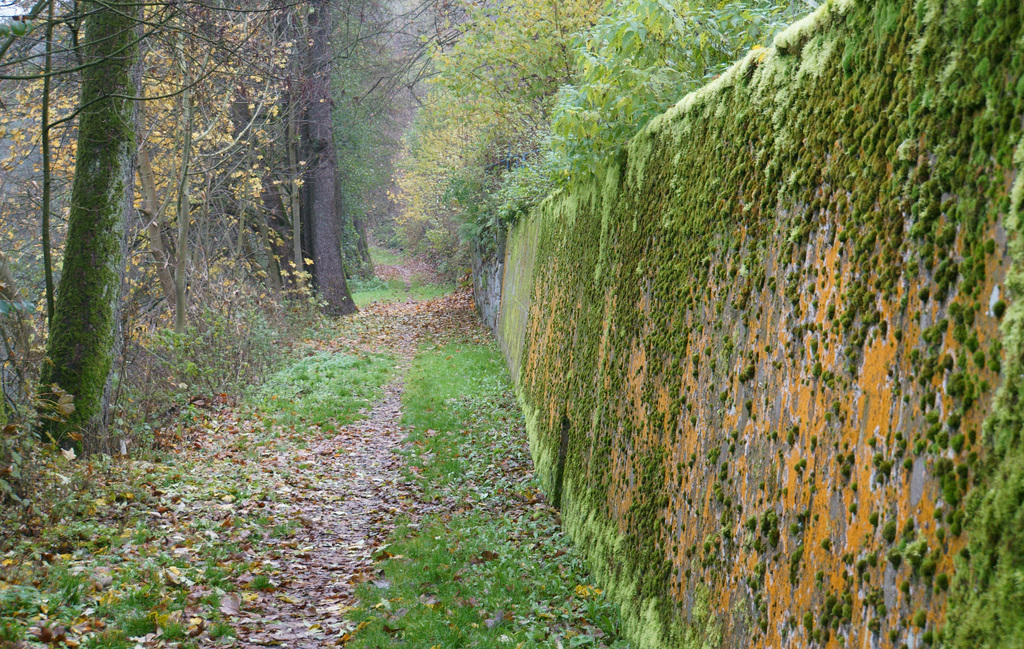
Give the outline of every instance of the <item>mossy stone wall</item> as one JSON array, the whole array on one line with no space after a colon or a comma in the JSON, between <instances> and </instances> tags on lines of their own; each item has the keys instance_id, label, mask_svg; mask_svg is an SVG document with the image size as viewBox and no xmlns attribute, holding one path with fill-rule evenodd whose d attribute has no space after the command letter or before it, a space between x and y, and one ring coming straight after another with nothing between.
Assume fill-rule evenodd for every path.
<instances>
[{"instance_id":1,"label":"mossy stone wall","mask_svg":"<svg viewBox=\"0 0 1024 649\"><path fill-rule=\"evenodd\" d=\"M534 264L543 215L538 213L534 218L523 220L506 240L505 254L496 333L514 381L518 381L520 361L525 340L525 329L529 315L529 295L531 291Z\"/></svg>"},{"instance_id":2,"label":"mossy stone wall","mask_svg":"<svg viewBox=\"0 0 1024 649\"><path fill-rule=\"evenodd\" d=\"M570 532L587 548L595 571L623 605L631 633L641 647L1018 646L1024 630L1024 408L1020 399L1023 310L1011 299L1022 291L1018 232L1024 200L1022 129L1024 118L1024 6L1016 0L878 0L829 2L653 122L602 172L549 199L509 235L499 334L525 409L537 467Z\"/></svg>"}]
</instances>

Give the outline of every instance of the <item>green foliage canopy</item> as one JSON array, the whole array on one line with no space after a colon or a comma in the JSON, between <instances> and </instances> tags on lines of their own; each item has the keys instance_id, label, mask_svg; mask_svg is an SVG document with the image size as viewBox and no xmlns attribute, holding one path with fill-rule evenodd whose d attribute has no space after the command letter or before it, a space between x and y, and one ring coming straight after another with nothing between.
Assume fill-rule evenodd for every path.
<instances>
[{"instance_id":1,"label":"green foliage canopy","mask_svg":"<svg viewBox=\"0 0 1024 649\"><path fill-rule=\"evenodd\" d=\"M586 172L607 155L621 147L650 120L690 92L712 79L748 50L761 46L807 6L768 0L743 0L735 2L700 2L661 0L629 0L622 2L609 0L600 19L590 30L578 36L573 43L576 71L575 82L560 89L552 121L552 148L564 156L573 172Z\"/></svg>"},{"instance_id":2,"label":"green foliage canopy","mask_svg":"<svg viewBox=\"0 0 1024 649\"><path fill-rule=\"evenodd\" d=\"M407 208L402 218L405 230L439 249L444 233L459 232L464 242L473 241L485 248L501 237L501 230L559 186L589 175L655 116L720 73L749 49L762 46L815 0L581 0L506 0L493 4L465 3L466 19L458 28L454 46L434 48L432 56L436 71L426 107L420 111L406 145L400 184Z\"/></svg>"}]
</instances>

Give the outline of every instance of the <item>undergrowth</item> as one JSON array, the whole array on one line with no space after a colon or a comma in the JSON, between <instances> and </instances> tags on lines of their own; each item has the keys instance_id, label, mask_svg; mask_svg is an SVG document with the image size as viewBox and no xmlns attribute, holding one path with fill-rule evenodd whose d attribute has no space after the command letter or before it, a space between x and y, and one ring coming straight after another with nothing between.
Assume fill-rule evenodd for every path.
<instances>
[{"instance_id":1,"label":"undergrowth","mask_svg":"<svg viewBox=\"0 0 1024 649\"><path fill-rule=\"evenodd\" d=\"M323 328L327 321L316 312L316 305L301 296L279 302L247 286L231 291L224 287L207 287L204 301L195 305L183 332L177 333L163 322L146 322L139 316L138 326L152 329L129 338L115 392L115 427L139 447L152 442L152 430L175 420L187 403L199 399L207 401L218 396L234 401L249 387L282 365L292 354L298 341L316 336L330 335Z\"/></svg>"},{"instance_id":2,"label":"undergrowth","mask_svg":"<svg viewBox=\"0 0 1024 649\"><path fill-rule=\"evenodd\" d=\"M392 357L351 352L315 354L285 366L251 394L251 407L235 410L222 403L190 408L181 416L173 451L146 451L129 458L92 457L71 459L57 451L40 460L49 488L37 496L52 499L47 508L27 511L10 506L0 507L0 647L57 646L120 649L155 643L185 649L217 643L230 644L236 633L237 609L263 596L261 586L274 564L258 559L277 556L304 521L275 513L294 491L315 488L300 476L302 448L329 433L326 427L354 421L381 392L381 385L392 376ZM292 457L299 458L267 467L258 459Z\"/></svg>"},{"instance_id":3,"label":"undergrowth","mask_svg":"<svg viewBox=\"0 0 1024 649\"><path fill-rule=\"evenodd\" d=\"M384 560L381 578L363 584L357 592L361 606L352 615L360 623L349 648L402 646L429 647L628 647L620 637L618 609L589 581L582 559L561 530L558 512L545 503L532 469L522 420L497 349L490 345L448 343L421 350L408 376L404 400L406 424L413 426L407 445L409 474L419 483L427 501L441 505L440 512L416 521L408 518L394 531L392 543L377 555Z\"/></svg>"}]
</instances>

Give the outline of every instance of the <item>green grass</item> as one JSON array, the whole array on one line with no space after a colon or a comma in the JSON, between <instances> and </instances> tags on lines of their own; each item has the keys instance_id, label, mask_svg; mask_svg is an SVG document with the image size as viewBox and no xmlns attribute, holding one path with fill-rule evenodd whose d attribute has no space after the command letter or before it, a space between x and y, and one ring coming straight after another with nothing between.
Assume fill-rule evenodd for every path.
<instances>
[{"instance_id":1,"label":"green grass","mask_svg":"<svg viewBox=\"0 0 1024 649\"><path fill-rule=\"evenodd\" d=\"M263 574L256 575L250 585L251 590L258 590L267 591L272 590L274 586L269 576Z\"/></svg>"},{"instance_id":2,"label":"green grass","mask_svg":"<svg viewBox=\"0 0 1024 649\"><path fill-rule=\"evenodd\" d=\"M257 407L272 416L282 425L344 425L361 418L360 410L371 406L382 395L382 387L393 374L394 359L388 355L324 352L297 361L274 374L254 392L250 400Z\"/></svg>"},{"instance_id":3,"label":"green grass","mask_svg":"<svg viewBox=\"0 0 1024 649\"><path fill-rule=\"evenodd\" d=\"M370 255L373 262L378 265L399 265L408 260L408 257L401 251L373 246L370 249Z\"/></svg>"},{"instance_id":4,"label":"green grass","mask_svg":"<svg viewBox=\"0 0 1024 649\"><path fill-rule=\"evenodd\" d=\"M449 284L432 284L424 282L421 277L415 275L410 279L408 287L402 279L383 280L377 277L366 279L353 278L348 283L352 296L357 306L361 308L373 302L380 302L384 303L409 300L420 301L434 299L452 291L454 287ZM371 247L371 258L376 265L401 265L411 260L404 252L378 247Z\"/></svg>"},{"instance_id":5,"label":"green grass","mask_svg":"<svg viewBox=\"0 0 1024 649\"><path fill-rule=\"evenodd\" d=\"M210 637L215 640L223 638L233 638L236 634L235 630L231 625L224 623L217 623L212 625L209 632Z\"/></svg>"},{"instance_id":6,"label":"green grass","mask_svg":"<svg viewBox=\"0 0 1024 649\"><path fill-rule=\"evenodd\" d=\"M582 559L563 534L555 511L542 502L530 462L523 423L499 354L492 345L448 345L421 350L408 376L405 397L405 423L412 426L408 456L409 474L421 484L425 499L451 504L452 512L427 516L416 525L400 524L383 556L384 579L362 585L357 592L360 603L352 618L361 625L348 647L359 648L407 646L424 647L549 647L554 646L629 647L620 637L618 609L589 582Z\"/></svg>"},{"instance_id":7,"label":"green grass","mask_svg":"<svg viewBox=\"0 0 1024 649\"><path fill-rule=\"evenodd\" d=\"M403 423L414 427L413 439L422 439L423 432L430 429L449 431L460 430L464 421L471 425L478 414L508 416L518 412L518 407L508 397L508 378L501 358L490 345L451 345L427 349L419 354L407 377L407 388L403 399L404 413ZM476 427L490 422L480 421Z\"/></svg>"},{"instance_id":8,"label":"green grass","mask_svg":"<svg viewBox=\"0 0 1024 649\"><path fill-rule=\"evenodd\" d=\"M381 302L385 303L410 300L419 301L434 299L452 291L453 286L445 284L424 284L415 277L410 281L410 286L406 287L405 282L400 279L393 279L385 281L378 278L373 278L366 280L358 280L354 279L349 281L352 296L357 306L361 308L373 302Z\"/></svg>"}]
</instances>

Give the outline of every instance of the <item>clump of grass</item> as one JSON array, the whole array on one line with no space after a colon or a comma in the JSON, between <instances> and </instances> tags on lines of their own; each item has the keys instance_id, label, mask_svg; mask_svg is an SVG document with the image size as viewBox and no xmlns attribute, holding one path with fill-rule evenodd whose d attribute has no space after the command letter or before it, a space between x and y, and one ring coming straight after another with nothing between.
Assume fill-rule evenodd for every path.
<instances>
[{"instance_id":1,"label":"clump of grass","mask_svg":"<svg viewBox=\"0 0 1024 649\"><path fill-rule=\"evenodd\" d=\"M268 591L273 590L274 586L269 576L264 574L256 575L250 585L251 590Z\"/></svg>"},{"instance_id":2,"label":"clump of grass","mask_svg":"<svg viewBox=\"0 0 1024 649\"><path fill-rule=\"evenodd\" d=\"M215 640L223 638L230 638L235 637L236 633L234 628L229 624L222 622L218 622L211 626L209 633L210 637Z\"/></svg>"}]
</instances>

